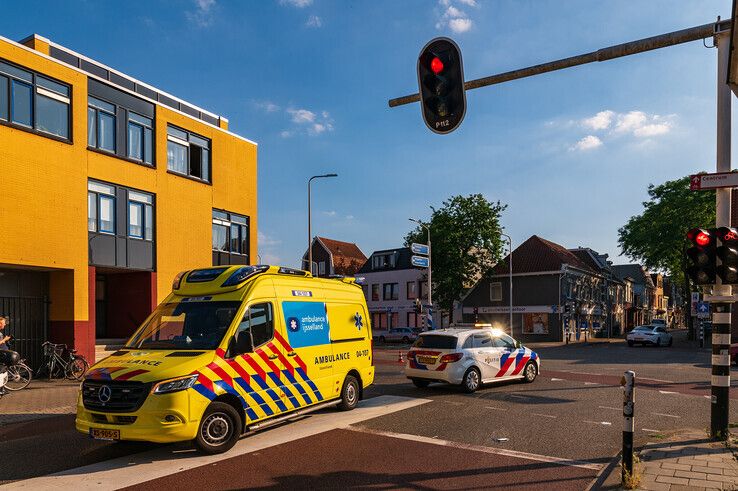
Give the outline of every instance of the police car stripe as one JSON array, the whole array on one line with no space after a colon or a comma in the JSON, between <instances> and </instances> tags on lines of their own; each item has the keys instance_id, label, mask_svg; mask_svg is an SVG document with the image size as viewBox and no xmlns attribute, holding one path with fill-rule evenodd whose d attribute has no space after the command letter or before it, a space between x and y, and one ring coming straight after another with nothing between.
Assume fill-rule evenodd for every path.
<instances>
[{"instance_id":1,"label":"police car stripe","mask_svg":"<svg viewBox=\"0 0 738 491\"><path fill-rule=\"evenodd\" d=\"M504 354L501 358L501 368L494 377L501 377L505 375L514 360L515 359L508 354Z\"/></svg>"},{"instance_id":2,"label":"police car stripe","mask_svg":"<svg viewBox=\"0 0 738 491\"><path fill-rule=\"evenodd\" d=\"M515 370L510 374L513 375L513 376L519 374L519 373L523 368L530 358L526 356L523 356L520 360L516 366Z\"/></svg>"},{"instance_id":3,"label":"police car stripe","mask_svg":"<svg viewBox=\"0 0 738 491\"><path fill-rule=\"evenodd\" d=\"M312 390L313 390L314 394L318 401L322 401L323 399L322 395L314 383L307 375L305 371L301 368L297 368L296 370L305 381Z\"/></svg>"}]
</instances>

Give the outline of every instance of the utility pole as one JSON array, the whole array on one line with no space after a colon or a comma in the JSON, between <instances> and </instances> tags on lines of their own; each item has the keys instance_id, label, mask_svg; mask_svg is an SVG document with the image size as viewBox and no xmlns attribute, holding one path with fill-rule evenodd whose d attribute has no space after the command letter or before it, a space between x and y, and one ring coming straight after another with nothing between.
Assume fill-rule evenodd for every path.
<instances>
[{"instance_id":1,"label":"utility pole","mask_svg":"<svg viewBox=\"0 0 738 491\"><path fill-rule=\"evenodd\" d=\"M510 236L506 234L502 233L500 235L508 239L509 253L509 262L508 266L509 270L509 317L510 335L514 337L513 328L513 282L512 257L513 253L512 246L512 240ZM522 326L521 324L521 337L522 335Z\"/></svg>"}]
</instances>

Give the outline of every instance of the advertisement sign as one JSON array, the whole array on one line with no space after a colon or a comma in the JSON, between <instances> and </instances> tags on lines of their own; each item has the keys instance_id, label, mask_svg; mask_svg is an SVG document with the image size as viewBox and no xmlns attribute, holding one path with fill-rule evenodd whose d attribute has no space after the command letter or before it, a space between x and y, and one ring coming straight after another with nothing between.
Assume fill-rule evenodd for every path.
<instances>
[{"instance_id":1,"label":"advertisement sign","mask_svg":"<svg viewBox=\"0 0 738 491\"><path fill-rule=\"evenodd\" d=\"M326 344L330 343L329 327L325 303L317 302L286 301L282 303L283 314L286 324L289 343L293 348L307 347Z\"/></svg>"},{"instance_id":2,"label":"advertisement sign","mask_svg":"<svg viewBox=\"0 0 738 491\"><path fill-rule=\"evenodd\" d=\"M549 315L542 313L523 313L523 334L549 334Z\"/></svg>"}]
</instances>

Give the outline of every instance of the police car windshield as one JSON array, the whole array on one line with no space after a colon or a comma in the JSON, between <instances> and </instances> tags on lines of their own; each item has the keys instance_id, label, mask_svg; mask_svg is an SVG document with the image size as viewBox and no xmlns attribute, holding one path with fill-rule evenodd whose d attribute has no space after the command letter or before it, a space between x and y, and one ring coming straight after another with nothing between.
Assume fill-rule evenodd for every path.
<instances>
[{"instance_id":1,"label":"police car windshield","mask_svg":"<svg viewBox=\"0 0 738 491\"><path fill-rule=\"evenodd\" d=\"M191 302L186 300L182 302L163 304L156 309L147 323L140 328L124 347L138 349L162 349L173 350L184 349L188 350L195 349L214 350L219 346L241 303L237 301L209 301Z\"/></svg>"},{"instance_id":2,"label":"police car windshield","mask_svg":"<svg viewBox=\"0 0 738 491\"><path fill-rule=\"evenodd\" d=\"M457 339L455 336L441 335L421 335L413 344L412 346L418 348L445 349L455 349L457 345Z\"/></svg>"}]
</instances>

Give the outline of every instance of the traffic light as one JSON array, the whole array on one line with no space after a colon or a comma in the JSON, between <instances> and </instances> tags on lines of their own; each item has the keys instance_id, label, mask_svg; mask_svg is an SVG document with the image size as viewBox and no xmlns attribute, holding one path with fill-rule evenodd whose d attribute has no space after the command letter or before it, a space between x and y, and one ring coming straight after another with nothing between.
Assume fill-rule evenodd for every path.
<instances>
[{"instance_id":1,"label":"traffic light","mask_svg":"<svg viewBox=\"0 0 738 491\"><path fill-rule=\"evenodd\" d=\"M564 306L564 312L565 314L569 314L571 311L571 305L568 303L567 302Z\"/></svg>"},{"instance_id":2,"label":"traffic light","mask_svg":"<svg viewBox=\"0 0 738 491\"><path fill-rule=\"evenodd\" d=\"M458 45L449 38L440 37L432 40L422 49L418 59L417 68L419 90L423 120L431 131L441 134L449 133L458 127L465 115L466 105L462 57Z\"/></svg>"},{"instance_id":3,"label":"traffic light","mask_svg":"<svg viewBox=\"0 0 738 491\"><path fill-rule=\"evenodd\" d=\"M717 229L717 236L722 245L716 249L716 254L722 264L716 268L717 275L723 284L738 284L738 229L726 227L721 227Z\"/></svg>"},{"instance_id":4,"label":"traffic light","mask_svg":"<svg viewBox=\"0 0 738 491\"><path fill-rule=\"evenodd\" d=\"M692 264L688 267L687 271L693 282L697 285L710 285L715 283L716 277L716 235L715 231L698 228L690 230L687 234L687 238L693 246L685 251Z\"/></svg>"},{"instance_id":5,"label":"traffic light","mask_svg":"<svg viewBox=\"0 0 738 491\"><path fill-rule=\"evenodd\" d=\"M422 305L420 299L416 298L414 302L414 310L416 314L418 314L422 313Z\"/></svg>"}]
</instances>

